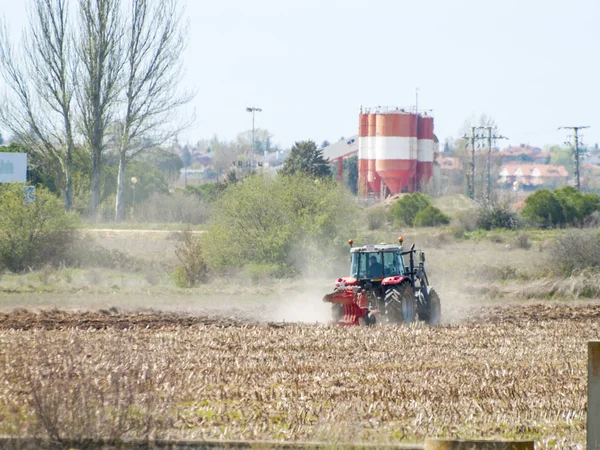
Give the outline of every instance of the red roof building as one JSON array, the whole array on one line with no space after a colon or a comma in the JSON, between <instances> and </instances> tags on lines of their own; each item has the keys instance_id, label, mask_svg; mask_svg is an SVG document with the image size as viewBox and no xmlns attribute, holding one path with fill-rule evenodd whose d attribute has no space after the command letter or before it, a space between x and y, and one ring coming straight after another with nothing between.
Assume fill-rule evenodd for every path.
<instances>
[{"instance_id":1,"label":"red roof building","mask_svg":"<svg viewBox=\"0 0 600 450\"><path fill-rule=\"evenodd\" d=\"M502 184L511 185L516 182L521 186L525 188L534 188L543 187L546 185L554 185L567 184L569 176L568 172L564 166L559 166L548 164L528 164L510 163L502 166L500 170L498 183Z\"/></svg>"}]
</instances>

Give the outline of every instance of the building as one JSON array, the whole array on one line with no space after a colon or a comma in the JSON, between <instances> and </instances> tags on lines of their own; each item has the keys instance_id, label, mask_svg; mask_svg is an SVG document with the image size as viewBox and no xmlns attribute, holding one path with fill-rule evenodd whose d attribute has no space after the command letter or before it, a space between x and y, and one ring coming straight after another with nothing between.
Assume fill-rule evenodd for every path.
<instances>
[{"instance_id":1,"label":"building","mask_svg":"<svg viewBox=\"0 0 600 450\"><path fill-rule=\"evenodd\" d=\"M554 188L568 184L569 173L564 166L560 166L548 164L543 164L525 163L521 164L517 163L509 163L503 165L500 170L498 183L507 187L512 187L516 181L522 189Z\"/></svg>"}]
</instances>

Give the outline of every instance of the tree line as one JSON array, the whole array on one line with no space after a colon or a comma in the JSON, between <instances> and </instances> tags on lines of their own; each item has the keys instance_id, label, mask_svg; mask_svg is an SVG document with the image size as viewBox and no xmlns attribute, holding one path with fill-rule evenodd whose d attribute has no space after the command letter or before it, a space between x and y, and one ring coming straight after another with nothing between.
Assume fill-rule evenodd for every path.
<instances>
[{"instance_id":1,"label":"tree line","mask_svg":"<svg viewBox=\"0 0 600 450\"><path fill-rule=\"evenodd\" d=\"M186 32L182 17L183 11L178 0L77 0L31 0L28 26L17 45L10 41L6 20L0 26L0 72L8 88L0 103L0 122L26 148L33 158L43 163L47 171L54 172L68 212L73 207L74 169L79 152L85 153L91 164L89 214L95 218L99 206L102 171L107 152L113 153L118 160L115 218L118 222L124 218L124 193L127 166L141 154L157 147L173 137L188 124L176 119L175 112L192 98L192 94L176 89L181 77L181 58L186 42Z\"/></svg>"}]
</instances>

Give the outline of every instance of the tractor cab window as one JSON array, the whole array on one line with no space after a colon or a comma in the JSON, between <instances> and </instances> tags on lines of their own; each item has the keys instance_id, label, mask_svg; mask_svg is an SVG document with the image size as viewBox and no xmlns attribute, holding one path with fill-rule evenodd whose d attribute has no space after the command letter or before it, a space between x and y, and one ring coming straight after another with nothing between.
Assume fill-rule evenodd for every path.
<instances>
[{"instance_id":1,"label":"tractor cab window","mask_svg":"<svg viewBox=\"0 0 600 450\"><path fill-rule=\"evenodd\" d=\"M366 253L352 253L351 276L360 279L371 278L373 279L378 278L382 278L383 274L382 253L374 252L370 252Z\"/></svg>"},{"instance_id":2,"label":"tractor cab window","mask_svg":"<svg viewBox=\"0 0 600 450\"><path fill-rule=\"evenodd\" d=\"M382 259L383 253L366 253L365 256L366 257L368 266L367 271L367 277L373 279L378 278L382 278L383 274L383 270Z\"/></svg>"},{"instance_id":3,"label":"tractor cab window","mask_svg":"<svg viewBox=\"0 0 600 450\"><path fill-rule=\"evenodd\" d=\"M388 252L383 254L384 275L387 276L399 275L404 273L404 262L402 257L399 253L395 252Z\"/></svg>"},{"instance_id":4,"label":"tractor cab window","mask_svg":"<svg viewBox=\"0 0 600 450\"><path fill-rule=\"evenodd\" d=\"M358 278L356 279L366 278L367 265L365 255L361 253L352 253L351 273L351 277Z\"/></svg>"}]
</instances>

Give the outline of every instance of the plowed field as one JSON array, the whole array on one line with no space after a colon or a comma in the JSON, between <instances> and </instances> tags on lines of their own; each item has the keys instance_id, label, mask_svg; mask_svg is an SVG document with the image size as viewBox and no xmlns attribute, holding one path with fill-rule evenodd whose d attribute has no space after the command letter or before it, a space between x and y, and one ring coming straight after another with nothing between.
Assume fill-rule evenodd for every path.
<instances>
[{"instance_id":1,"label":"plowed field","mask_svg":"<svg viewBox=\"0 0 600 450\"><path fill-rule=\"evenodd\" d=\"M600 338L600 304L552 304L548 303L469 308L462 321L433 328L420 325L366 328L253 322L231 316L215 317L153 312L125 313L115 310L74 312L17 310L0 315L0 434L44 434L51 430L63 436L141 437L151 436L189 438L318 440L385 443L422 440L425 436L529 438L537 439L539 448L572 448L585 442L585 425L587 341Z\"/></svg>"}]
</instances>

